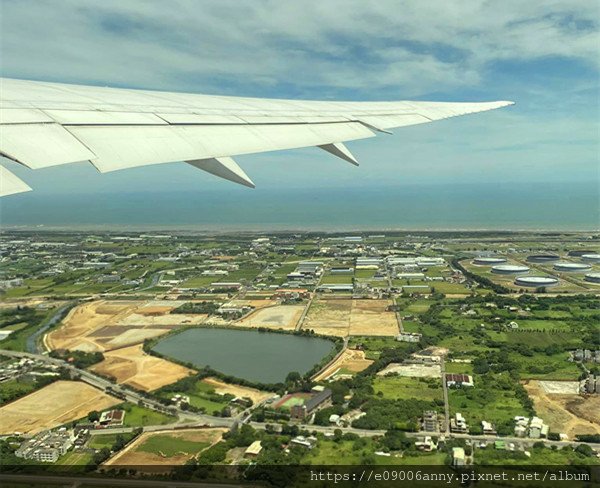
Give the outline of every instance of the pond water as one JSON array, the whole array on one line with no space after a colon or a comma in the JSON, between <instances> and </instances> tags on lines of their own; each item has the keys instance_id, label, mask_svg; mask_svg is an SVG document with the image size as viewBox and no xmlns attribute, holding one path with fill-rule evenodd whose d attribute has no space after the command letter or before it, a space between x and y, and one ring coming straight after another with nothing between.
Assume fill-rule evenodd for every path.
<instances>
[{"instance_id":1,"label":"pond water","mask_svg":"<svg viewBox=\"0 0 600 488\"><path fill-rule=\"evenodd\" d=\"M255 330L244 330L209 328L192 328L166 338L157 343L154 350L163 355L181 361L191 363L198 368L209 366L213 369L222 373L251 381L265 383L274 383L283 382L289 372L295 371L303 375L324 358L335 346L334 342L326 339L268 332L259 332Z\"/></svg>"}]
</instances>

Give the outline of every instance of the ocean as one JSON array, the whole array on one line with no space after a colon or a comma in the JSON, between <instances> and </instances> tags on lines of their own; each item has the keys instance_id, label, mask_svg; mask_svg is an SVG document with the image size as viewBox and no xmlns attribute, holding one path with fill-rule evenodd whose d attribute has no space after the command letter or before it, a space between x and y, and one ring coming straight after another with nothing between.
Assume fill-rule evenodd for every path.
<instances>
[{"instance_id":1,"label":"ocean","mask_svg":"<svg viewBox=\"0 0 600 488\"><path fill-rule=\"evenodd\" d=\"M203 231L266 230L315 230L319 231L364 230L578 230L600 230L600 191L598 181L581 183L536 183L432 184L355 188L331 188L303 189L282 187L249 189L233 187L226 191L200 187L195 191L152 193L137 191L117 193L83 193L53 194L32 192L3 198L0 202L0 223L3 228L93 229L173 229Z\"/></svg>"}]
</instances>

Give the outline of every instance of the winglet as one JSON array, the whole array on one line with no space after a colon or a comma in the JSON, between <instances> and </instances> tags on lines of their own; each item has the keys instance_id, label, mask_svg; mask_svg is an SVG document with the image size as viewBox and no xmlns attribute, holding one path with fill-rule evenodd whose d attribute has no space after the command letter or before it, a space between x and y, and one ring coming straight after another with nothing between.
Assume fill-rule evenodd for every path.
<instances>
[{"instance_id":1,"label":"winglet","mask_svg":"<svg viewBox=\"0 0 600 488\"><path fill-rule=\"evenodd\" d=\"M346 161L354 165L358 166L359 164L355 157L352 154L343 143L330 143L332 144L319 145L318 147Z\"/></svg>"},{"instance_id":2,"label":"winglet","mask_svg":"<svg viewBox=\"0 0 600 488\"><path fill-rule=\"evenodd\" d=\"M255 188L255 185L252 181L239 165L230 157L222 157L218 158L213 158L189 161L187 163L214 175L228 180L251 188Z\"/></svg>"}]
</instances>

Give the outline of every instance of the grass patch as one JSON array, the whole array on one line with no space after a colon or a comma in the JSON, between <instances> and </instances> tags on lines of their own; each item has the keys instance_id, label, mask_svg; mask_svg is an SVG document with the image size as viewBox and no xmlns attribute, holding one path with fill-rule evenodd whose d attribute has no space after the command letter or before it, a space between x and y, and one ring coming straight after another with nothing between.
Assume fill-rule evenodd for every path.
<instances>
[{"instance_id":1,"label":"grass patch","mask_svg":"<svg viewBox=\"0 0 600 488\"><path fill-rule=\"evenodd\" d=\"M211 443L186 440L175 436L159 434L151 436L140 445L136 450L162 456L171 457L181 454L195 454L208 447Z\"/></svg>"},{"instance_id":2,"label":"grass patch","mask_svg":"<svg viewBox=\"0 0 600 488\"><path fill-rule=\"evenodd\" d=\"M176 417L168 415L129 403L125 403L115 408L122 408L126 412L123 425L125 427L141 427L151 425L163 425L175 422Z\"/></svg>"},{"instance_id":3,"label":"grass patch","mask_svg":"<svg viewBox=\"0 0 600 488\"><path fill-rule=\"evenodd\" d=\"M388 375L382 377L380 376L376 377L373 383L373 388L376 395L388 399L406 399L417 398L430 401L443 400L443 396L441 380L437 378L416 378Z\"/></svg>"}]
</instances>

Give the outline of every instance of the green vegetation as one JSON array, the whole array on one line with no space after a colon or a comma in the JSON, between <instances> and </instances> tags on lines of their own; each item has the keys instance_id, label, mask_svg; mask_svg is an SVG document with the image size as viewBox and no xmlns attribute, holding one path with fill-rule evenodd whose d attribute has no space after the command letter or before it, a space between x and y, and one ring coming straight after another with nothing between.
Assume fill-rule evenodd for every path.
<instances>
[{"instance_id":1,"label":"green vegetation","mask_svg":"<svg viewBox=\"0 0 600 488\"><path fill-rule=\"evenodd\" d=\"M216 312L220 305L218 303L205 301L199 303L195 303L189 302L182 305L171 311L171 313L178 314L212 314Z\"/></svg>"},{"instance_id":2,"label":"green vegetation","mask_svg":"<svg viewBox=\"0 0 600 488\"><path fill-rule=\"evenodd\" d=\"M115 407L124 410L126 413L123 425L125 427L141 427L151 425L161 425L173 423L177 420L175 417L151 410L150 409L129 403L124 403Z\"/></svg>"},{"instance_id":3,"label":"green vegetation","mask_svg":"<svg viewBox=\"0 0 600 488\"><path fill-rule=\"evenodd\" d=\"M210 445L210 443L185 440L175 436L163 434L156 435L152 435L141 444L136 450L164 456L171 457L180 454L194 454L201 451Z\"/></svg>"},{"instance_id":4,"label":"green vegetation","mask_svg":"<svg viewBox=\"0 0 600 488\"><path fill-rule=\"evenodd\" d=\"M459 412L464 416L471 429L472 434L482 433L481 421L485 420L494 424L501 435L511 435L514 427L514 417L518 415L533 415L533 408L526 394L518 383L506 373L495 374L489 373L485 375L474 375L474 387L467 387L449 388L449 399L451 414Z\"/></svg>"},{"instance_id":5,"label":"green vegetation","mask_svg":"<svg viewBox=\"0 0 600 488\"><path fill-rule=\"evenodd\" d=\"M104 360L104 355L100 352L69 351L60 351L56 350L49 353L50 357L60 359L68 362L80 369L84 369L89 367Z\"/></svg>"},{"instance_id":6,"label":"green vegetation","mask_svg":"<svg viewBox=\"0 0 600 488\"><path fill-rule=\"evenodd\" d=\"M159 389L156 393L161 400L167 405L171 403L171 398L178 394L188 396L190 400L189 409L193 411L197 411L220 416L225 408L235 396L227 394L223 395L216 393L213 386L203 381L207 374L200 374L181 379L175 383Z\"/></svg>"},{"instance_id":7,"label":"green vegetation","mask_svg":"<svg viewBox=\"0 0 600 488\"><path fill-rule=\"evenodd\" d=\"M46 324L56 312L57 308L53 308L41 310L24 307L18 307L15 309L11 309L3 311L2 319L5 326L15 331L0 343L2 349L17 351L27 351L27 343L30 338L38 329ZM15 325L20 325L17 329L11 328Z\"/></svg>"},{"instance_id":8,"label":"green vegetation","mask_svg":"<svg viewBox=\"0 0 600 488\"><path fill-rule=\"evenodd\" d=\"M373 386L375 394L385 399L389 399L393 400L417 398L429 401L443 401L443 394L440 378L412 378L395 375L387 375L385 376L378 376L374 379Z\"/></svg>"}]
</instances>

